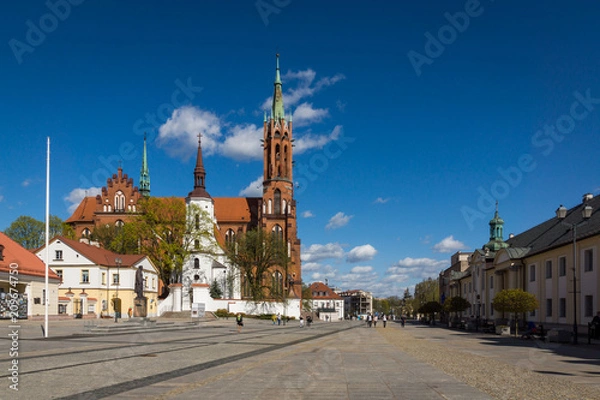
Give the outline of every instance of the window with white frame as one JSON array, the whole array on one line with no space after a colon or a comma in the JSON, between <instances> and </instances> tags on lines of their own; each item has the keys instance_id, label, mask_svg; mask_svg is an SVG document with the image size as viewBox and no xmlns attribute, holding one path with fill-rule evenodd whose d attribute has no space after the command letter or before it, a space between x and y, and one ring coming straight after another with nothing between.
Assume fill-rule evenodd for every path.
<instances>
[{"instance_id":1,"label":"window with white frame","mask_svg":"<svg viewBox=\"0 0 600 400\"><path fill-rule=\"evenodd\" d=\"M587 317L592 317L593 315L593 295L586 295L584 298L584 316Z\"/></svg>"},{"instance_id":2,"label":"window with white frame","mask_svg":"<svg viewBox=\"0 0 600 400\"><path fill-rule=\"evenodd\" d=\"M566 316L566 298L559 298L559 318L565 318Z\"/></svg>"},{"instance_id":3,"label":"window with white frame","mask_svg":"<svg viewBox=\"0 0 600 400\"><path fill-rule=\"evenodd\" d=\"M61 250L55 250L55 260L58 260L62 261L63 259L63 251Z\"/></svg>"},{"instance_id":4,"label":"window with white frame","mask_svg":"<svg viewBox=\"0 0 600 400\"><path fill-rule=\"evenodd\" d=\"M81 271L81 283L89 283L89 270L86 269Z\"/></svg>"},{"instance_id":5,"label":"window with white frame","mask_svg":"<svg viewBox=\"0 0 600 400\"><path fill-rule=\"evenodd\" d=\"M593 271L593 249L586 249L584 252L584 272L589 272Z\"/></svg>"},{"instance_id":6,"label":"window with white frame","mask_svg":"<svg viewBox=\"0 0 600 400\"><path fill-rule=\"evenodd\" d=\"M559 257L558 262L558 273L559 277L566 276L566 257L562 256L563 257Z\"/></svg>"},{"instance_id":7,"label":"window with white frame","mask_svg":"<svg viewBox=\"0 0 600 400\"><path fill-rule=\"evenodd\" d=\"M551 260L547 260L545 264L545 275L546 279L551 279L552 277L552 262Z\"/></svg>"}]
</instances>

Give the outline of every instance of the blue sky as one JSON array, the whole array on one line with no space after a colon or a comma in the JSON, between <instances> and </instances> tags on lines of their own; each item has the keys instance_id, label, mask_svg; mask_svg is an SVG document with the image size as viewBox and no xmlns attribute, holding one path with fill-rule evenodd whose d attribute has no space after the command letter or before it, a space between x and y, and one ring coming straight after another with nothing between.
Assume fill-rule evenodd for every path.
<instances>
[{"instance_id":1,"label":"blue sky","mask_svg":"<svg viewBox=\"0 0 600 400\"><path fill-rule=\"evenodd\" d=\"M275 52L280 52L285 108L294 114L296 196L305 281L325 280L344 289L366 288L378 296L394 295L449 266L451 253L476 249L487 242L496 199L505 223L505 232L517 234L549 218L560 204L575 206L585 192L599 193L600 57L599 3L590 0L573 3L549 1L542 5L511 1L480 1L389 2L268 0L227 2L35 0L4 5L0 36L4 42L0 56L1 99L0 230L22 215L44 218L46 138L51 137L51 213L66 219L83 194L96 192L122 161L123 168L138 184L144 131L148 132L152 196L185 196L191 190L197 130L203 130L208 192L215 197L254 195L263 170L260 149L263 114L273 90Z\"/></svg>"}]
</instances>

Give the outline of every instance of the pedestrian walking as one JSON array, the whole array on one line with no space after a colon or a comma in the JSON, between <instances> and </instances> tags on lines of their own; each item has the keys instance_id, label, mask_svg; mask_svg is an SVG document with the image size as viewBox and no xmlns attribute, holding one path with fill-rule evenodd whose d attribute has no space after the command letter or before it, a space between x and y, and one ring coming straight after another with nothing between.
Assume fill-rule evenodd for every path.
<instances>
[{"instance_id":1,"label":"pedestrian walking","mask_svg":"<svg viewBox=\"0 0 600 400\"><path fill-rule=\"evenodd\" d=\"M299 321L300 323L300 327L303 328L304 326L304 320L302 316L301 316Z\"/></svg>"},{"instance_id":2,"label":"pedestrian walking","mask_svg":"<svg viewBox=\"0 0 600 400\"><path fill-rule=\"evenodd\" d=\"M370 313L368 314L367 315L367 326L370 328L372 325L372 317Z\"/></svg>"},{"instance_id":3,"label":"pedestrian walking","mask_svg":"<svg viewBox=\"0 0 600 400\"><path fill-rule=\"evenodd\" d=\"M279 326L281 325L281 314L279 313L277 313L276 318L278 327Z\"/></svg>"},{"instance_id":4,"label":"pedestrian walking","mask_svg":"<svg viewBox=\"0 0 600 400\"><path fill-rule=\"evenodd\" d=\"M373 320L373 326L375 329L378 321L378 315L376 315L378 314L374 315Z\"/></svg>"},{"instance_id":5,"label":"pedestrian walking","mask_svg":"<svg viewBox=\"0 0 600 400\"><path fill-rule=\"evenodd\" d=\"M387 319L386 315L384 314L382 317L383 326L384 328L386 327Z\"/></svg>"},{"instance_id":6,"label":"pedestrian walking","mask_svg":"<svg viewBox=\"0 0 600 400\"><path fill-rule=\"evenodd\" d=\"M243 326L243 316L238 312L236 316L236 321L238 334L239 332L240 334Z\"/></svg>"}]
</instances>

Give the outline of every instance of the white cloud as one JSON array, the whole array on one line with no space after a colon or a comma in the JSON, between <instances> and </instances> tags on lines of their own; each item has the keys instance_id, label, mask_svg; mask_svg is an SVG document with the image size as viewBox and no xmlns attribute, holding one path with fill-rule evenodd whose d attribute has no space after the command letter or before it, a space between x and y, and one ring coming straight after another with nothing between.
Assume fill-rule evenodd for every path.
<instances>
[{"instance_id":1,"label":"white cloud","mask_svg":"<svg viewBox=\"0 0 600 400\"><path fill-rule=\"evenodd\" d=\"M0 201L1 203L4 199L4 196L2 195L0 195Z\"/></svg>"},{"instance_id":2,"label":"white cloud","mask_svg":"<svg viewBox=\"0 0 600 400\"><path fill-rule=\"evenodd\" d=\"M304 218L310 218L314 217L314 214L309 210L305 211L300 215Z\"/></svg>"},{"instance_id":3,"label":"white cloud","mask_svg":"<svg viewBox=\"0 0 600 400\"><path fill-rule=\"evenodd\" d=\"M351 273L356 274L358 274L369 273L373 271L373 267L371 266L356 266L351 269Z\"/></svg>"},{"instance_id":4,"label":"white cloud","mask_svg":"<svg viewBox=\"0 0 600 400\"><path fill-rule=\"evenodd\" d=\"M426 235L425 237L421 237L420 239L421 243L425 244L429 244L431 241L431 237L432 239L431 235Z\"/></svg>"},{"instance_id":5,"label":"white cloud","mask_svg":"<svg viewBox=\"0 0 600 400\"><path fill-rule=\"evenodd\" d=\"M203 154L211 154L217 151L218 144L217 140L221 135L221 120L216 114L191 106L184 106L173 111L171 116L159 129L159 135L157 139L157 146L164 148L169 156L187 160L196 152L198 140L197 135L202 133L202 144Z\"/></svg>"},{"instance_id":6,"label":"white cloud","mask_svg":"<svg viewBox=\"0 0 600 400\"><path fill-rule=\"evenodd\" d=\"M325 279L329 279L334 278L337 274L337 270L335 270L332 266L328 265L322 267L320 272L315 272L311 275L311 279L315 281L324 281Z\"/></svg>"},{"instance_id":7,"label":"white cloud","mask_svg":"<svg viewBox=\"0 0 600 400\"><path fill-rule=\"evenodd\" d=\"M301 253L301 260L304 262L314 262L330 258L342 259L344 255L344 251L340 244L336 243L329 243L324 245L318 244L314 244L308 247L303 249Z\"/></svg>"},{"instance_id":8,"label":"white cloud","mask_svg":"<svg viewBox=\"0 0 600 400\"><path fill-rule=\"evenodd\" d=\"M370 260L377 254L377 250L369 244L364 245L355 247L349 251L346 257L347 262L351 263Z\"/></svg>"},{"instance_id":9,"label":"white cloud","mask_svg":"<svg viewBox=\"0 0 600 400\"><path fill-rule=\"evenodd\" d=\"M337 100L336 102L336 106L339 111L341 112L345 112L345 108L347 104L347 103L342 102L341 100Z\"/></svg>"},{"instance_id":10,"label":"white cloud","mask_svg":"<svg viewBox=\"0 0 600 400\"><path fill-rule=\"evenodd\" d=\"M62 199L68 204L68 212L73 213L81 202L86 196L95 196L101 193L101 187L91 187L89 188L78 188L74 189L66 196Z\"/></svg>"},{"instance_id":11,"label":"white cloud","mask_svg":"<svg viewBox=\"0 0 600 400\"><path fill-rule=\"evenodd\" d=\"M293 123L295 127L304 126L322 121L326 117L330 115L328 109L319 108L315 109L312 103L304 102L295 109L293 113Z\"/></svg>"},{"instance_id":12,"label":"white cloud","mask_svg":"<svg viewBox=\"0 0 600 400\"><path fill-rule=\"evenodd\" d=\"M302 271L316 271L323 267L322 266L320 263L314 262L308 262L302 264Z\"/></svg>"},{"instance_id":13,"label":"white cloud","mask_svg":"<svg viewBox=\"0 0 600 400\"><path fill-rule=\"evenodd\" d=\"M445 238L441 241L433 246L433 251L441 253L449 253L457 251L466 248L465 244L453 238L453 235L452 235Z\"/></svg>"},{"instance_id":14,"label":"white cloud","mask_svg":"<svg viewBox=\"0 0 600 400\"><path fill-rule=\"evenodd\" d=\"M239 192L239 196L244 197L260 197L262 196L262 192L263 176L261 175L254 181L250 183L247 187L243 189Z\"/></svg>"},{"instance_id":15,"label":"white cloud","mask_svg":"<svg viewBox=\"0 0 600 400\"><path fill-rule=\"evenodd\" d=\"M306 134L300 137L295 140L295 145L294 154L301 154L306 151L314 148L320 149L329 143L338 139L341 134L343 129L341 125L336 125L332 131L329 135L320 135Z\"/></svg>"},{"instance_id":16,"label":"white cloud","mask_svg":"<svg viewBox=\"0 0 600 400\"><path fill-rule=\"evenodd\" d=\"M376 204L384 204L388 202L389 200L389 198L385 198L379 197L373 202Z\"/></svg>"},{"instance_id":17,"label":"white cloud","mask_svg":"<svg viewBox=\"0 0 600 400\"><path fill-rule=\"evenodd\" d=\"M25 179L21 184L21 186L26 187L28 187L32 182L32 180L30 179Z\"/></svg>"},{"instance_id":18,"label":"white cloud","mask_svg":"<svg viewBox=\"0 0 600 400\"><path fill-rule=\"evenodd\" d=\"M336 229L344 226L348 224L350 220L353 216L350 216L346 215L342 212L339 212L333 216L329 221L325 228L328 229Z\"/></svg>"},{"instance_id":19,"label":"white cloud","mask_svg":"<svg viewBox=\"0 0 600 400\"><path fill-rule=\"evenodd\" d=\"M337 74L331 77L325 77L315 82L316 72L311 69L297 71L289 71L282 76L283 87L287 87L283 94L283 102L286 107L291 107L297 104L303 99L312 96L324 88L334 84L346 78L343 74ZM272 97L268 97L262 104L262 110L270 109L272 105Z\"/></svg>"},{"instance_id":20,"label":"white cloud","mask_svg":"<svg viewBox=\"0 0 600 400\"><path fill-rule=\"evenodd\" d=\"M263 149L259 140L263 137L263 127L258 127L253 124L248 124L246 125L237 125L232 127L228 133L224 142L218 146L219 153L227 157L237 160L262 160L263 156Z\"/></svg>"},{"instance_id":21,"label":"white cloud","mask_svg":"<svg viewBox=\"0 0 600 400\"><path fill-rule=\"evenodd\" d=\"M431 277L436 278L439 274L440 271L448 267L449 261L445 260L437 260L429 258L416 258L406 257L387 269L387 273L388 277L397 282L402 282L411 279L423 279Z\"/></svg>"}]
</instances>

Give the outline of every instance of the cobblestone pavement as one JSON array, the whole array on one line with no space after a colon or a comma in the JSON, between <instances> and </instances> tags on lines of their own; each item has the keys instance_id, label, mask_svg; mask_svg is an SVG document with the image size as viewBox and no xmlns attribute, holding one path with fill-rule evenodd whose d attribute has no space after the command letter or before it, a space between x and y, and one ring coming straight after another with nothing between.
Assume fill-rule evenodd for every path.
<instances>
[{"instance_id":1,"label":"cobblestone pavement","mask_svg":"<svg viewBox=\"0 0 600 400\"><path fill-rule=\"evenodd\" d=\"M67 398L72 399L228 399L232 398L257 399L499 399L600 398L598 345L551 345L503 337L408 324L405 329L392 323L386 328L368 328L357 322L316 323L310 328L301 328L296 324L273 326L270 322L247 319L242 333L238 335L233 320L195 323L179 320L156 328L122 332L111 328L110 320L97 322L105 328L100 334L90 334L86 321L60 321L51 324L51 337L43 340L39 322L25 321L20 328L18 364L19 392L9 389L13 358L8 355L12 341L7 336L8 325L0 321L4 340L0 340L0 375L6 384L0 391L0 398L31 399Z\"/></svg>"}]
</instances>

